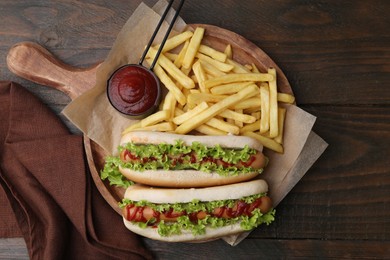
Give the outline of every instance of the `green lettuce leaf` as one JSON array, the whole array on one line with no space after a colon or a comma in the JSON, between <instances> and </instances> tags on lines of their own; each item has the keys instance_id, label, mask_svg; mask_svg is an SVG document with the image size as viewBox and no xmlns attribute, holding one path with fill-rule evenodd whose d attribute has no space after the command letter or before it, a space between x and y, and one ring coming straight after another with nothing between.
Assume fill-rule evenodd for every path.
<instances>
[{"instance_id":1,"label":"green lettuce leaf","mask_svg":"<svg viewBox=\"0 0 390 260\"><path fill-rule=\"evenodd\" d=\"M250 148L246 146L242 149L233 149L223 148L219 145L212 147L208 147L198 142L193 142L190 146L185 145L183 141L178 140L173 144L168 144L164 143L158 144L136 144L131 142L119 147L119 152L126 150L130 151L135 156L141 159L140 161L130 162L123 162L119 165L123 167L138 171L162 169L167 170L176 170L191 169L206 172L215 172L221 175L229 175L233 176L244 173L248 173L256 171L260 173L264 170L262 169L255 170L253 167L244 167L240 168L234 167L225 167L212 162L199 163L202 159L206 158L221 159L226 162L234 164L241 161L244 162L248 161L252 155L258 152L254 149ZM181 163L177 164L172 161L167 155L168 154L172 156L183 155ZM191 162L191 153L195 153L198 159L196 164ZM144 158L148 159L153 158L153 160L142 161Z\"/></svg>"},{"instance_id":2,"label":"green lettuce leaf","mask_svg":"<svg viewBox=\"0 0 390 260\"><path fill-rule=\"evenodd\" d=\"M110 157L106 157L104 167L100 174L101 179L104 180L108 179L110 184L111 185L115 185L121 187L127 188L128 187L134 183L126 178L121 174L119 170L119 166L121 163L121 161L119 157L109 156Z\"/></svg>"},{"instance_id":3,"label":"green lettuce leaf","mask_svg":"<svg viewBox=\"0 0 390 260\"><path fill-rule=\"evenodd\" d=\"M262 224L268 225L274 221L275 212L274 208L265 214L261 213L259 209L255 209L250 216L240 216L233 218L220 218L208 215L205 219L200 219L196 222L192 222L188 216L179 216L177 222L168 222L160 221L157 225L158 233L162 236L168 236L181 234L182 230L191 230L194 236L204 234L206 227L216 228L234 224L239 222L242 229L248 231L253 229ZM120 208L130 204L137 206L148 206L161 213L172 208L177 212L186 211L188 214L200 211L205 211L212 212L215 208L224 206L231 207L235 204L236 200L225 200L206 202L202 202L197 200L187 203L165 204L157 204L146 201L132 201L124 198L120 204ZM260 197L265 196L265 193L245 197L241 199L247 203L250 203ZM148 225L144 223L136 222L141 228L146 228Z\"/></svg>"}]
</instances>

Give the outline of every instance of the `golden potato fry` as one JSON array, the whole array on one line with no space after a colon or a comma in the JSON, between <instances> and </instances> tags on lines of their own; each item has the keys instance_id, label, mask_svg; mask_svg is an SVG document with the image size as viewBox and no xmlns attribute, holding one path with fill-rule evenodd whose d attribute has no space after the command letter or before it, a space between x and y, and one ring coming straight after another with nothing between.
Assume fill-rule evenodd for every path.
<instances>
[{"instance_id":1,"label":"golden potato fry","mask_svg":"<svg viewBox=\"0 0 390 260\"><path fill-rule=\"evenodd\" d=\"M248 97L257 93L258 88L253 86L249 86L235 94L230 96L211 106L207 109L199 114L193 120L189 120L177 127L175 131L179 134L185 134L203 124L229 107Z\"/></svg>"},{"instance_id":2,"label":"golden potato fry","mask_svg":"<svg viewBox=\"0 0 390 260\"><path fill-rule=\"evenodd\" d=\"M183 105L186 103L186 98L182 92L172 80L159 65L160 64L156 64L154 68L154 71L157 76L164 85L173 95L178 102Z\"/></svg>"},{"instance_id":3,"label":"golden potato fry","mask_svg":"<svg viewBox=\"0 0 390 260\"><path fill-rule=\"evenodd\" d=\"M195 129L197 131L203 134L208 135L227 135L228 133L212 127L204 124L205 125L201 125Z\"/></svg>"},{"instance_id":4,"label":"golden potato fry","mask_svg":"<svg viewBox=\"0 0 390 260\"><path fill-rule=\"evenodd\" d=\"M223 62L221 62L210 57L201 53L197 53L195 57L199 59L199 60L203 60L209 63L215 67L219 70L223 72L227 72L231 71L234 67L233 65L227 64Z\"/></svg>"},{"instance_id":5,"label":"golden potato fry","mask_svg":"<svg viewBox=\"0 0 390 260\"><path fill-rule=\"evenodd\" d=\"M273 79L273 76L267 73L233 73L231 74L227 74L219 77L206 80L205 83L206 88L210 88L216 86L225 84L229 83L238 82L250 81L255 82L267 82Z\"/></svg>"},{"instance_id":6,"label":"golden potato fry","mask_svg":"<svg viewBox=\"0 0 390 260\"><path fill-rule=\"evenodd\" d=\"M295 101L295 97L292 95L285 93L277 93L277 98L279 102L287 103L289 104L293 104Z\"/></svg>"},{"instance_id":7,"label":"golden potato fry","mask_svg":"<svg viewBox=\"0 0 390 260\"><path fill-rule=\"evenodd\" d=\"M214 117L215 118L212 118L205 123L207 125L220 130L231 134L238 135L240 130L239 127L233 124L231 124L220 119L218 119Z\"/></svg>"},{"instance_id":8,"label":"golden potato fry","mask_svg":"<svg viewBox=\"0 0 390 260\"><path fill-rule=\"evenodd\" d=\"M232 59L233 53L232 48L230 44L228 44L225 49L224 52L227 56L228 59Z\"/></svg>"},{"instance_id":9,"label":"golden potato fry","mask_svg":"<svg viewBox=\"0 0 390 260\"><path fill-rule=\"evenodd\" d=\"M176 106L177 102L177 101L172 92L170 90L166 95L164 99L163 105L161 109L161 110L165 110L169 112L170 113L169 117L169 121L170 120L174 117L174 110Z\"/></svg>"},{"instance_id":10,"label":"golden potato fry","mask_svg":"<svg viewBox=\"0 0 390 260\"><path fill-rule=\"evenodd\" d=\"M163 48L162 51L164 53L173 49L177 47L192 37L193 33L194 32L189 31L185 31L168 39L167 40L165 43ZM153 46L154 49L158 50L160 46L160 44Z\"/></svg>"},{"instance_id":11,"label":"golden potato fry","mask_svg":"<svg viewBox=\"0 0 390 260\"><path fill-rule=\"evenodd\" d=\"M240 129L240 134L244 133L245 132L256 132L260 130L260 120L258 120L250 124L248 124L244 126Z\"/></svg>"},{"instance_id":12,"label":"golden potato fry","mask_svg":"<svg viewBox=\"0 0 390 260\"><path fill-rule=\"evenodd\" d=\"M167 52L163 54L169 59L169 60L173 62L177 59L178 55L178 54Z\"/></svg>"},{"instance_id":13,"label":"golden potato fry","mask_svg":"<svg viewBox=\"0 0 390 260\"><path fill-rule=\"evenodd\" d=\"M261 84L260 88L261 108L260 130L261 135L262 134L268 131L269 131L269 89L268 84L264 83L265 84Z\"/></svg>"},{"instance_id":14,"label":"golden potato fry","mask_svg":"<svg viewBox=\"0 0 390 260\"><path fill-rule=\"evenodd\" d=\"M179 68L182 66L182 62L184 58L186 52L189 44L189 40L187 40L187 42L186 40L182 49L181 49L177 57L174 62L174 65Z\"/></svg>"},{"instance_id":15,"label":"golden potato fry","mask_svg":"<svg viewBox=\"0 0 390 260\"><path fill-rule=\"evenodd\" d=\"M174 132L175 130L175 125L171 122L163 122L161 123L144 127L136 128L132 130L134 131L150 131L167 132Z\"/></svg>"},{"instance_id":16,"label":"golden potato fry","mask_svg":"<svg viewBox=\"0 0 390 260\"><path fill-rule=\"evenodd\" d=\"M278 115L279 131L278 136L275 137L274 140L279 143L282 144L283 144L284 125L284 124L286 113L286 109L284 108L279 107L278 110Z\"/></svg>"},{"instance_id":17,"label":"golden potato fry","mask_svg":"<svg viewBox=\"0 0 390 260\"><path fill-rule=\"evenodd\" d=\"M180 115L173 118L173 122L177 125L179 125L183 123L188 120L192 120L192 118L196 117L199 113L203 111L209 107L207 103L205 102L203 102L201 103L192 109Z\"/></svg>"},{"instance_id":18,"label":"golden potato fry","mask_svg":"<svg viewBox=\"0 0 390 260\"><path fill-rule=\"evenodd\" d=\"M140 121L141 123L141 127L144 127L156 124L157 123L161 122L168 119L170 115L170 114L168 111L164 110L160 111L159 111L145 118Z\"/></svg>"},{"instance_id":19,"label":"golden potato fry","mask_svg":"<svg viewBox=\"0 0 390 260\"><path fill-rule=\"evenodd\" d=\"M245 132L241 133L245 136L248 136L257 139L261 144L262 142L263 146L272 150L279 153L283 153L284 151L283 146L272 139L265 137L257 133L253 132Z\"/></svg>"},{"instance_id":20,"label":"golden potato fry","mask_svg":"<svg viewBox=\"0 0 390 260\"><path fill-rule=\"evenodd\" d=\"M202 66L200 62L198 61L196 61L193 65L193 67L192 68L198 83L200 90L200 91L206 93L210 91L204 87L204 82L207 78L205 71L204 71Z\"/></svg>"},{"instance_id":21,"label":"golden potato fry","mask_svg":"<svg viewBox=\"0 0 390 260\"><path fill-rule=\"evenodd\" d=\"M274 138L278 135L279 131L278 126L278 108L277 93L276 72L275 68L269 68L268 71L269 74L273 75L273 80L269 81L269 130L269 134L270 138Z\"/></svg>"},{"instance_id":22,"label":"golden potato fry","mask_svg":"<svg viewBox=\"0 0 390 260\"><path fill-rule=\"evenodd\" d=\"M174 65L174 63L167 58L164 54L160 54L159 58L158 59L158 63L170 76L176 80L184 87L189 89L195 87L195 84L191 78L189 77L178 68ZM157 52L154 48L150 48L148 52L149 57L152 59L154 58Z\"/></svg>"},{"instance_id":23,"label":"golden potato fry","mask_svg":"<svg viewBox=\"0 0 390 260\"><path fill-rule=\"evenodd\" d=\"M230 108L234 110L239 109L243 109L247 111L249 109L260 110L261 105L261 101L259 97L256 95L257 96L253 97L243 100L236 104L231 107Z\"/></svg>"},{"instance_id":24,"label":"golden potato fry","mask_svg":"<svg viewBox=\"0 0 390 260\"><path fill-rule=\"evenodd\" d=\"M230 119L234 119L234 120L249 124L255 122L256 120L256 118L250 115L244 114L241 112L239 113L235 111L228 109L225 110L219 114L218 115L224 118Z\"/></svg>"},{"instance_id":25,"label":"golden potato fry","mask_svg":"<svg viewBox=\"0 0 390 260\"><path fill-rule=\"evenodd\" d=\"M261 115L261 112L259 111L255 111L257 112L252 112L251 115L252 116L256 118L256 120L260 119Z\"/></svg>"},{"instance_id":26,"label":"golden potato fry","mask_svg":"<svg viewBox=\"0 0 390 260\"><path fill-rule=\"evenodd\" d=\"M203 38L204 33L205 29L201 27L197 27L195 30L191 39L185 55L183 59L183 61L182 66L187 69L189 69L191 68L195 57L198 51L200 45Z\"/></svg>"},{"instance_id":27,"label":"golden potato fry","mask_svg":"<svg viewBox=\"0 0 390 260\"><path fill-rule=\"evenodd\" d=\"M218 77L224 75L226 75L226 73L220 70L211 64L204 60L199 60L205 72L213 77Z\"/></svg>"},{"instance_id":28,"label":"golden potato fry","mask_svg":"<svg viewBox=\"0 0 390 260\"><path fill-rule=\"evenodd\" d=\"M255 84L252 82L233 82L235 83L230 83L222 85L219 85L211 88L210 91L213 94L223 94L225 95L232 94L236 93L245 87L251 84Z\"/></svg>"},{"instance_id":29,"label":"golden potato fry","mask_svg":"<svg viewBox=\"0 0 390 260\"><path fill-rule=\"evenodd\" d=\"M243 65L242 65L235 61L231 59L227 59L226 63L227 63L233 66L232 72L235 73L251 73L251 70L247 68Z\"/></svg>"},{"instance_id":30,"label":"golden potato fry","mask_svg":"<svg viewBox=\"0 0 390 260\"><path fill-rule=\"evenodd\" d=\"M192 93L187 96L187 103L191 105L196 105L202 103L200 102L216 103L228 97L227 95L215 95L208 93Z\"/></svg>"},{"instance_id":31,"label":"golden potato fry","mask_svg":"<svg viewBox=\"0 0 390 260\"><path fill-rule=\"evenodd\" d=\"M201 44L198 50L199 52L208 56L212 58L221 62L225 62L227 58L227 56L225 53L218 51L213 48L203 44Z\"/></svg>"},{"instance_id":32,"label":"golden potato fry","mask_svg":"<svg viewBox=\"0 0 390 260\"><path fill-rule=\"evenodd\" d=\"M254 63L250 64L252 65L252 72L255 73L260 73L259 69L257 67Z\"/></svg>"}]
</instances>

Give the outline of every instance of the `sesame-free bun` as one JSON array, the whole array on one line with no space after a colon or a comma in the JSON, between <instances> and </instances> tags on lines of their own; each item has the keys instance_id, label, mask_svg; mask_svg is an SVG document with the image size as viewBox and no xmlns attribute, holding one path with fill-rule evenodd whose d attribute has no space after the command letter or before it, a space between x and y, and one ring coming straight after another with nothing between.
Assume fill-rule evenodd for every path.
<instances>
[{"instance_id":1,"label":"sesame-free bun","mask_svg":"<svg viewBox=\"0 0 390 260\"><path fill-rule=\"evenodd\" d=\"M237 199L256 194L268 192L268 186L265 180L259 179L255 180L220 186L200 188L158 188L137 184L129 186L126 190L124 197L125 199L129 199L135 201L145 200L154 203L186 203L194 200L205 201L209 201L233 199Z\"/></svg>"}]
</instances>

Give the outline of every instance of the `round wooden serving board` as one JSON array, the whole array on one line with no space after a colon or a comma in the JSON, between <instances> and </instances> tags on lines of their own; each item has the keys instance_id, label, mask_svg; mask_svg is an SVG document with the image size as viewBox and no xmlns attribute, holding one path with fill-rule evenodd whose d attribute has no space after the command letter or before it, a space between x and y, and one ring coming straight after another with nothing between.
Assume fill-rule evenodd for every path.
<instances>
[{"instance_id":1,"label":"round wooden serving board","mask_svg":"<svg viewBox=\"0 0 390 260\"><path fill-rule=\"evenodd\" d=\"M10 70L15 74L30 81L57 89L65 93L73 100L95 85L96 79L95 77L97 68L99 64L89 68L83 69L72 67L62 62L40 45L30 42L22 42L13 46L10 50L7 57L7 63ZM293 94L290 84L284 74L280 69L267 54L254 44L243 37L233 32L215 26L203 24L190 24L191 28L202 27L206 28L203 43L223 52L228 43L232 46L233 52L233 59L242 64L250 64L254 63L260 71L266 72L268 68L273 67L277 70L278 90L281 92ZM100 172L104 164L104 159L107 155L103 149L92 140L84 135L84 145L90 171L93 179L100 192L105 199L118 214L122 214L117 202L122 200L124 190L110 185L100 179Z\"/></svg>"}]
</instances>

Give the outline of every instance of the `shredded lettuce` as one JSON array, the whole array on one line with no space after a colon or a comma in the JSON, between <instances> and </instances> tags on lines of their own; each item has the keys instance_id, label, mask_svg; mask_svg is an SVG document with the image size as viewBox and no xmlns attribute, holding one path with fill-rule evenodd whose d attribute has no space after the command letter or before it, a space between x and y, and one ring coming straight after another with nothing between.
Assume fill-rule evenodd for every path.
<instances>
[{"instance_id":1,"label":"shredded lettuce","mask_svg":"<svg viewBox=\"0 0 390 260\"><path fill-rule=\"evenodd\" d=\"M100 174L101 179L104 180L108 179L110 184L111 185L115 185L117 186L126 188L134 184L134 183L126 178L121 174L119 170L119 166L121 163L121 161L119 157L109 156L110 157L106 157L104 167Z\"/></svg>"},{"instance_id":2,"label":"shredded lettuce","mask_svg":"<svg viewBox=\"0 0 390 260\"><path fill-rule=\"evenodd\" d=\"M142 144L128 143L118 148L120 154L124 149L129 151L140 160L131 162L123 162L119 165L123 167L138 171L153 170L161 169L168 170L178 170L191 169L206 172L215 172L221 175L228 176L234 176L239 174L257 171L261 173L263 169L259 169L257 170L251 167L243 167L239 168L232 166L223 166L211 161L199 163L201 160L209 158L220 159L227 163L235 164L239 162L245 162L249 160L252 155L258 152L254 149L250 148L246 145L243 149L235 149L223 148L219 145L212 147L208 147L198 142L194 142L190 145L185 145L183 141L178 140L173 144L168 144L164 143L156 144ZM182 155L180 164L173 161L177 155ZM197 160L195 163L191 161L191 155L192 153L196 154ZM141 160L145 158L148 160Z\"/></svg>"},{"instance_id":3,"label":"shredded lettuce","mask_svg":"<svg viewBox=\"0 0 390 260\"><path fill-rule=\"evenodd\" d=\"M240 222L240 227L244 230L248 231L253 229L264 223L267 225L274 221L275 212L274 208L265 214L261 213L259 209L255 209L250 216L245 216L245 215L232 218L220 218L209 215L203 219L199 219L195 222L191 221L187 215L178 217L177 222L168 222L160 221L157 225L158 233L162 236L168 236L181 234L182 230L190 230L195 235L205 234L206 226L213 228L216 228L234 224ZM146 201L132 201L124 198L120 204L120 208L130 204L137 206L147 206L152 208L156 211L161 213L170 210L172 207L174 211L179 212L185 211L188 214L200 211L212 212L215 208L224 206L231 207L235 204L236 200L225 200L206 202L202 202L197 200L187 203L165 204L157 204ZM247 203L251 203L260 197L265 196L265 193L261 193L240 199ZM141 222L133 222L138 224L142 228L146 228L148 224Z\"/></svg>"}]
</instances>

